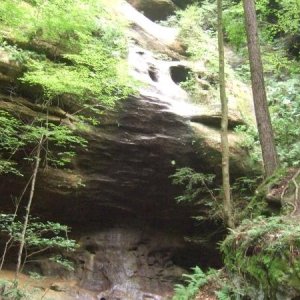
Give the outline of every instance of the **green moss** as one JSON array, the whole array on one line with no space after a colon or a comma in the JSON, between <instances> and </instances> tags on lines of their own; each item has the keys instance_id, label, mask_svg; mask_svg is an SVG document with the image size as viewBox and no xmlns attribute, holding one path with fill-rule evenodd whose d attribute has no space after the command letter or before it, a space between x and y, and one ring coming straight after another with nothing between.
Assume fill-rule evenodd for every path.
<instances>
[{"instance_id":1,"label":"green moss","mask_svg":"<svg viewBox=\"0 0 300 300\"><path fill-rule=\"evenodd\" d=\"M268 218L260 217L252 221L246 221L229 235L221 245L221 249L225 257L224 261L227 269L232 273L236 274L240 274L257 287L261 287L267 297L272 297L280 288L284 287L294 291L300 293L300 226L297 218L285 217L272 217Z\"/></svg>"}]
</instances>

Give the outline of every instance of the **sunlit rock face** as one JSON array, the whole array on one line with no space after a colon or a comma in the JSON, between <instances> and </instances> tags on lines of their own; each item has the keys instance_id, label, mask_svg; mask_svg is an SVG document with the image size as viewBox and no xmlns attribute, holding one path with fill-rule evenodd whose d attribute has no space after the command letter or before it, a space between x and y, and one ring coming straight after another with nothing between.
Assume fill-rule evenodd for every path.
<instances>
[{"instance_id":1,"label":"sunlit rock face","mask_svg":"<svg viewBox=\"0 0 300 300\"><path fill-rule=\"evenodd\" d=\"M108 300L168 299L172 292L173 286L184 270L200 262L202 266L218 266L219 262L217 255L216 245L194 246L184 240L184 237L210 230L210 225L206 223L205 228L195 227L190 217L198 213L194 206L179 206L174 199L180 191L171 184L170 176L180 167L192 167L200 172L213 173L220 177L221 164L220 145L220 105L205 103L196 105L190 101L188 94L179 86L192 68L173 47L177 33L176 29L166 28L152 22L124 1L119 10L132 24L130 35L132 39L129 47L128 62L131 74L139 83L139 93L122 102L114 109L101 116L100 124L80 133L88 142L88 149L80 149L69 170L46 169L39 172L33 209L33 213L44 219L54 220L73 226L72 236L79 240L81 248L70 256L76 267L72 278L76 280L76 288L69 288L62 299L91 299ZM235 132L230 131L230 141L233 177L247 173L246 154L237 145L239 139ZM25 116L34 116L39 111L37 106L22 98L1 97L0 107L12 111L17 111ZM12 178L0 186L1 195L10 195L21 189L26 182ZM44 262L34 267L46 275L66 275L50 264ZM230 114L230 124L231 128L244 122L239 111L232 104ZM57 109L48 118L72 125L68 115ZM6 209L12 204L7 202Z\"/></svg>"}]
</instances>

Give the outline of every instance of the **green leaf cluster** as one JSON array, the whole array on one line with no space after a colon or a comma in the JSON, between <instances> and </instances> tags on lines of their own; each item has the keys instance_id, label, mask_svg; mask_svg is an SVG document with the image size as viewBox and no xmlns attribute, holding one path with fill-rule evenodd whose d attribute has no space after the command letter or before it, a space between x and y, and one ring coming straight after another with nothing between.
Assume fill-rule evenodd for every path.
<instances>
[{"instance_id":1,"label":"green leaf cluster","mask_svg":"<svg viewBox=\"0 0 300 300\"><path fill-rule=\"evenodd\" d=\"M216 22L215 13L215 5L205 0L200 7L196 5L190 5L184 10L178 11L175 16L169 18L168 22L163 22L164 25L171 25L179 28L179 37L183 43L187 46L187 53L193 61L201 60L201 61L205 62L209 72L216 73L218 69L218 57L216 45L213 43L211 38L215 36L215 30L214 30ZM205 47L200 46L205 44Z\"/></svg>"},{"instance_id":2,"label":"green leaf cluster","mask_svg":"<svg viewBox=\"0 0 300 300\"><path fill-rule=\"evenodd\" d=\"M300 162L299 158L300 154L300 145L299 141L300 131L300 101L299 92L300 88L299 81L299 76L293 74L293 76L283 81L278 81L273 78L268 79L267 90L269 98L269 105L274 133L278 154L283 167L300 167ZM247 150L253 164L261 161L261 153L257 129L253 126L242 125L235 128L235 131L243 135L243 141L241 145L243 147Z\"/></svg>"},{"instance_id":3,"label":"green leaf cluster","mask_svg":"<svg viewBox=\"0 0 300 300\"><path fill-rule=\"evenodd\" d=\"M74 156L77 147L85 148L87 144L86 140L81 137L76 135L70 128L64 125L59 125L43 120L37 120L30 124L23 123L5 111L0 110L0 125L3 129L0 139L0 146L1 150L0 161L0 174L6 174L11 173L17 175L21 175L20 168L17 166L20 165L20 161L15 160L18 154L22 151L35 147L41 138L41 136L44 136L44 143L42 153L44 164L48 164L61 167L69 163ZM32 161L33 157L25 155L23 159Z\"/></svg>"},{"instance_id":4,"label":"green leaf cluster","mask_svg":"<svg viewBox=\"0 0 300 300\"><path fill-rule=\"evenodd\" d=\"M120 19L116 19L110 11L111 5L104 1L88 0L57 0L51 1L39 0L33 1L5 0L0 3L0 28L5 38L11 40L24 47L30 48L35 44L47 55L51 52L51 61L42 56L38 56L34 53L29 53L13 45L8 49L12 57L19 61L26 62L27 70L21 80L24 84L42 87L45 99L51 99L66 95L71 95L81 103L92 102L99 102L106 106L112 106L116 101L126 97L134 91L132 81L129 77L124 59L127 49L127 42L124 31L126 23ZM13 11L21 14L16 18L12 18ZM53 61L53 57L57 57L59 61ZM27 59L22 59L25 53ZM4 46L8 48L4 41Z\"/></svg>"},{"instance_id":5,"label":"green leaf cluster","mask_svg":"<svg viewBox=\"0 0 300 300\"><path fill-rule=\"evenodd\" d=\"M300 166L300 144L299 140L300 132L300 94L299 96L300 86L299 81L300 77L295 75L291 78L281 82L277 82L277 84L270 84L268 89L270 97L271 105L270 107L272 112L272 123L274 128L278 151L281 160L284 165L298 167Z\"/></svg>"},{"instance_id":6,"label":"green leaf cluster","mask_svg":"<svg viewBox=\"0 0 300 300\"><path fill-rule=\"evenodd\" d=\"M20 288L19 283L17 280L10 280L12 281L6 280L0 280L0 295L3 300L10 300L8 299L15 300L19 300L30 299L30 296L28 292L22 288Z\"/></svg>"},{"instance_id":7,"label":"green leaf cluster","mask_svg":"<svg viewBox=\"0 0 300 300\"><path fill-rule=\"evenodd\" d=\"M258 0L256 4L262 20L269 20L266 27L267 33L272 37L276 36L279 33L295 33L299 31L300 22L299 20L300 8L300 4L299 0L277 0L273 1L265 0Z\"/></svg>"},{"instance_id":8,"label":"green leaf cluster","mask_svg":"<svg viewBox=\"0 0 300 300\"><path fill-rule=\"evenodd\" d=\"M0 174L6 174L11 173L17 175L21 175L20 171L17 168L17 164L9 158L21 147L24 146L24 142L19 137L20 127L23 125L20 121L13 117L8 113L4 111L0 110L0 124L1 128L0 143L1 154L0 155Z\"/></svg>"},{"instance_id":9,"label":"green leaf cluster","mask_svg":"<svg viewBox=\"0 0 300 300\"><path fill-rule=\"evenodd\" d=\"M42 222L36 218L30 218L26 232L25 241L25 246L27 253L27 257L30 257L36 253L37 254L50 249L54 250L67 251L73 251L77 248L77 243L73 240L68 238L69 227L56 222ZM0 214L0 229L1 233L6 235L11 238L13 244L18 244L20 241L23 228L23 224L20 220L16 219L16 215L10 214Z\"/></svg>"},{"instance_id":10,"label":"green leaf cluster","mask_svg":"<svg viewBox=\"0 0 300 300\"><path fill-rule=\"evenodd\" d=\"M177 171L174 174L170 176L173 184L178 185L184 186L184 191L183 195L176 197L177 202L194 202L198 200L201 195L209 193L211 184L212 184L215 177L215 175L211 174L198 173L190 168L186 167L175 170Z\"/></svg>"},{"instance_id":11,"label":"green leaf cluster","mask_svg":"<svg viewBox=\"0 0 300 300\"><path fill-rule=\"evenodd\" d=\"M15 39L28 41L35 39L44 40L67 47L74 46L74 42L77 42L80 36L86 36L91 35L92 31L96 28L98 14L103 14L103 2L92 0L54 0L50 1L42 0L31 1L21 0L2 0L0 6L1 17L0 22L3 32L8 31L10 36L14 37Z\"/></svg>"},{"instance_id":12,"label":"green leaf cluster","mask_svg":"<svg viewBox=\"0 0 300 300\"><path fill-rule=\"evenodd\" d=\"M32 60L27 64L28 70L21 79L23 83L31 85L37 85L42 87L46 98L51 99L66 95L70 95L76 98L81 105L93 101L92 103L100 103L105 106L113 106L116 101L126 97L134 92L126 72L127 68L125 63L118 58L111 55L103 46L102 42L95 40L93 44L87 45L85 49L81 50L79 54L65 54L64 57L69 60L69 64L59 64L44 60Z\"/></svg>"},{"instance_id":13,"label":"green leaf cluster","mask_svg":"<svg viewBox=\"0 0 300 300\"><path fill-rule=\"evenodd\" d=\"M194 297L197 293L199 290L199 288L207 283L207 276L200 268L196 266L196 267L192 269L194 273L190 274L184 274L183 276L185 279L185 284L179 284L175 285L175 294L172 299L175 300L189 300L194 299Z\"/></svg>"},{"instance_id":14,"label":"green leaf cluster","mask_svg":"<svg viewBox=\"0 0 300 300\"><path fill-rule=\"evenodd\" d=\"M226 32L226 36L227 42L229 42L238 50L243 46L245 46L246 42L246 33L244 24L243 9L241 2L240 4L234 5L228 5L226 9L224 11L224 25Z\"/></svg>"}]
</instances>

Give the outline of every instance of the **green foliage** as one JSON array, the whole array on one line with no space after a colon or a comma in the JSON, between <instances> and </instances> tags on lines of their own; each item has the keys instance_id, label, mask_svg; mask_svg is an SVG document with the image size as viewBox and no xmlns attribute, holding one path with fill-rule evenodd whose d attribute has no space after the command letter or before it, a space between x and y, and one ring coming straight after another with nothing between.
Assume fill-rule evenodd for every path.
<instances>
[{"instance_id":1,"label":"green foliage","mask_svg":"<svg viewBox=\"0 0 300 300\"><path fill-rule=\"evenodd\" d=\"M218 300L230 300L253 299L264 299L260 298L260 294L257 289L250 285L243 277L238 274L234 275L230 274L226 274L224 269L216 273L218 274L214 278L217 284L216 285L215 294Z\"/></svg>"},{"instance_id":2,"label":"green foliage","mask_svg":"<svg viewBox=\"0 0 300 300\"><path fill-rule=\"evenodd\" d=\"M87 144L86 140L74 134L71 129L64 125L58 125L42 120L36 120L31 124L24 124L8 113L4 111L0 110L0 124L2 128L2 134L0 138L0 146L2 150L0 158L0 174L6 174L11 173L17 175L21 175L17 162L13 161L15 155L29 147L34 148L42 136L44 136L45 146L42 152L44 159L44 163L60 167L64 166L71 161L75 154L76 147L81 147L85 148ZM25 155L24 160L32 160L33 158Z\"/></svg>"},{"instance_id":3,"label":"green foliage","mask_svg":"<svg viewBox=\"0 0 300 300\"><path fill-rule=\"evenodd\" d=\"M215 294L218 300L230 300L234 299L239 300L244 298L242 297L247 295L246 286L242 286L239 281L242 278L236 278L233 280L230 279L226 273L222 270L217 270L211 269L204 273L199 267L195 267L192 274L188 275L184 274L183 276L187 278L185 284L177 284L175 287L175 294L172 300L191 300L200 297L202 300L202 297L209 297L206 293Z\"/></svg>"},{"instance_id":4,"label":"green foliage","mask_svg":"<svg viewBox=\"0 0 300 300\"><path fill-rule=\"evenodd\" d=\"M300 250L300 227L296 218L284 217L272 217L268 218L260 217L252 221L247 220L239 227L234 230L230 234L221 245L221 249L225 257L224 260L226 267L230 272L241 274L256 287L261 286L264 292L268 297L272 297L281 286L299 291L300 287L299 275L300 263L298 254Z\"/></svg>"},{"instance_id":5,"label":"green foliage","mask_svg":"<svg viewBox=\"0 0 300 300\"><path fill-rule=\"evenodd\" d=\"M90 44L78 54L69 54L63 55L72 62L73 65L59 64L48 61L44 61L32 60L28 65L28 70L23 76L22 81L28 84L42 86L45 96L50 99L67 94L75 96L81 104L93 99L100 102L102 105L111 106L118 100L126 97L134 91L126 75L126 65L120 62L119 58L113 56L104 49L102 43L95 41L95 44Z\"/></svg>"},{"instance_id":6,"label":"green foliage","mask_svg":"<svg viewBox=\"0 0 300 300\"><path fill-rule=\"evenodd\" d=\"M0 145L1 149L7 151L13 151L18 148L24 145L23 141L19 139L18 132L19 134L19 129L22 125L22 123L8 113L4 111L0 110L0 120L1 128Z\"/></svg>"},{"instance_id":7,"label":"green foliage","mask_svg":"<svg viewBox=\"0 0 300 300\"><path fill-rule=\"evenodd\" d=\"M213 22L217 19L214 17L215 11L215 5L205 1L201 7L194 5L189 6L184 10L178 11L175 17L171 17L168 21L169 25L176 26L180 29L179 37L187 47L187 53L193 61L200 60L204 62L211 74L217 73L218 67L218 57L216 45L212 41L212 36L214 36L213 28L216 26L210 23L212 20ZM205 45L205 47L201 47L200 45Z\"/></svg>"},{"instance_id":8,"label":"green foliage","mask_svg":"<svg viewBox=\"0 0 300 300\"><path fill-rule=\"evenodd\" d=\"M31 35L35 34L40 35L41 39L67 46L67 47L76 46L81 36L90 35L92 31L96 28L96 16L98 12L97 8L95 5L95 1L63 0L56 0L48 1L40 0L36 2L35 8L35 13L38 17L34 23L34 32L28 34Z\"/></svg>"},{"instance_id":9,"label":"green foliage","mask_svg":"<svg viewBox=\"0 0 300 300\"><path fill-rule=\"evenodd\" d=\"M184 274L183 276L185 279L186 284L179 284L175 285L175 294L172 299L175 300L189 300L194 299L194 297L197 293L199 290L199 288L207 283L207 276L199 267L195 267L192 274Z\"/></svg>"},{"instance_id":10,"label":"green foliage","mask_svg":"<svg viewBox=\"0 0 300 300\"><path fill-rule=\"evenodd\" d=\"M208 220L208 219L216 222L223 218L222 205L221 199L217 197L219 191L213 186L215 175L211 174L197 173L193 169L185 167L176 170L175 174L170 176L174 185L178 185L184 188L183 193L175 198L178 203L192 203L196 207L198 207L198 215L194 216L195 219L199 221Z\"/></svg>"},{"instance_id":11,"label":"green foliage","mask_svg":"<svg viewBox=\"0 0 300 300\"><path fill-rule=\"evenodd\" d=\"M255 2L258 13L258 18L260 22L260 28L262 39L271 43L278 34L291 34L299 32L299 24L300 5L299 0L287 0L279 1L259 0ZM242 2L234 3L227 1L224 13L224 23L227 40L238 49L246 45L246 38Z\"/></svg>"},{"instance_id":12,"label":"green foliage","mask_svg":"<svg viewBox=\"0 0 300 300\"><path fill-rule=\"evenodd\" d=\"M42 222L36 218L30 218L26 232L25 241L26 255L24 264L32 259L31 257L51 249L54 251L74 251L77 246L76 241L68 238L69 227L59 223L47 221L48 222ZM17 215L7 214L0 214L0 232L8 237L11 242L9 243L17 245L20 241L23 228L23 223L15 217ZM52 257L52 260L57 262L71 271L71 264L65 260L62 256Z\"/></svg>"},{"instance_id":13,"label":"green foliage","mask_svg":"<svg viewBox=\"0 0 300 300\"><path fill-rule=\"evenodd\" d=\"M198 85L195 77L193 73L194 72L189 72L187 77L186 80L180 83L180 86L188 92L194 99L197 98L198 98L199 94Z\"/></svg>"},{"instance_id":14,"label":"green foliage","mask_svg":"<svg viewBox=\"0 0 300 300\"><path fill-rule=\"evenodd\" d=\"M267 83L271 88L276 86L276 82L282 82L284 78L292 76L296 78L299 73L300 69L299 63L287 57L284 47L281 43L276 44L274 43L274 51L263 51L263 61L264 67L266 74L270 75L270 79Z\"/></svg>"},{"instance_id":15,"label":"green foliage","mask_svg":"<svg viewBox=\"0 0 300 300\"><path fill-rule=\"evenodd\" d=\"M129 78L126 65L123 60L127 50L127 42L124 32L125 24L122 20L114 18L109 11L110 5L104 1L86 0L23 1L19 0L12 1L4 0L0 5L0 11L3 15L0 19L0 28L8 38L18 41L25 41L29 44L36 42L47 42L49 48L56 49L52 56L60 56L67 63L60 63L48 61L44 57L35 55L13 46L4 45L18 62L26 62L27 70L21 79L23 83L42 87L46 99L53 99L64 94L73 95L81 104L96 100L104 105L112 106L118 100L126 97L133 92L133 81ZM20 11L20 15L17 20L11 19L11 11Z\"/></svg>"},{"instance_id":16,"label":"green foliage","mask_svg":"<svg viewBox=\"0 0 300 300\"><path fill-rule=\"evenodd\" d=\"M238 3L240 4L229 6L224 12L224 25L226 32L226 38L228 42L235 46L237 50L246 45L246 33L244 23L243 10L242 3Z\"/></svg>"},{"instance_id":17,"label":"green foliage","mask_svg":"<svg viewBox=\"0 0 300 300\"><path fill-rule=\"evenodd\" d=\"M272 37L276 36L276 34L281 33L293 33L299 31L299 24L300 4L299 0L288 0L274 1L275 5L270 4L270 1L266 0L258 0L256 4L261 17L264 20L271 20L271 22L267 23L266 29L268 34Z\"/></svg>"},{"instance_id":18,"label":"green foliage","mask_svg":"<svg viewBox=\"0 0 300 300\"><path fill-rule=\"evenodd\" d=\"M218 300L231 300L232 298L232 296L228 288L229 287L223 287L225 288L220 289L222 290L216 291L216 295Z\"/></svg>"},{"instance_id":19,"label":"green foliage","mask_svg":"<svg viewBox=\"0 0 300 300\"><path fill-rule=\"evenodd\" d=\"M80 45L81 40L92 35L98 28L98 17L106 14L103 1L87 0L56 0L50 1L40 0L32 1L10 0L2 0L0 6L0 11L1 15L0 24L3 30L9 30L11 35L16 39L25 40L38 39L48 41L65 48L69 48ZM21 28L23 30L17 30Z\"/></svg>"},{"instance_id":20,"label":"green foliage","mask_svg":"<svg viewBox=\"0 0 300 300\"><path fill-rule=\"evenodd\" d=\"M21 126L21 122L12 116L8 113L4 111L0 110L0 124L1 128L0 143L1 152L0 157L0 174L7 174L9 173L17 175L22 175L17 168L16 163L10 160L10 158L20 147L24 146L24 142L19 137L19 129Z\"/></svg>"},{"instance_id":21,"label":"green foliage","mask_svg":"<svg viewBox=\"0 0 300 300\"><path fill-rule=\"evenodd\" d=\"M208 72L206 73L208 74L202 74L201 79L197 79L197 75L193 72L192 71L188 73L188 74L185 81L182 81L180 84L181 87L187 91L189 95L191 100L195 103L209 103L211 98L217 98L217 90L215 84L216 80L217 80L215 75Z\"/></svg>"},{"instance_id":22,"label":"green foliage","mask_svg":"<svg viewBox=\"0 0 300 300\"><path fill-rule=\"evenodd\" d=\"M0 50L2 50L7 53L8 53L9 57L9 59L16 62L21 64L25 64L27 60L28 60L32 57L37 56L33 54L35 53L29 51L20 49L15 45L11 45L6 42L7 41L1 41L0 39Z\"/></svg>"},{"instance_id":23,"label":"green foliage","mask_svg":"<svg viewBox=\"0 0 300 300\"><path fill-rule=\"evenodd\" d=\"M86 148L87 144L86 140L74 134L72 130L66 126L62 125L57 125L52 123L48 123L42 120L42 121L34 123L30 125L25 125L21 128L24 130L24 134L22 137L27 146L28 145L35 146L39 141L42 135L44 138L44 143L48 146L43 149L42 153L44 158L45 165L49 163L54 166L58 167L62 167L71 162L71 160L75 155L75 151L76 147ZM24 159L32 159L31 157L27 157Z\"/></svg>"},{"instance_id":24,"label":"green foliage","mask_svg":"<svg viewBox=\"0 0 300 300\"><path fill-rule=\"evenodd\" d=\"M19 287L19 282L16 280L8 281L10 280L1 280L0 283L0 293L1 299L6 300L10 300L8 299L15 300L21 300L28 299L30 298L28 293L23 289Z\"/></svg>"},{"instance_id":25,"label":"green foliage","mask_svg":"<svg viewBox=\"0 0 300 300\"><path fill-rule=\"evenodd\" d=\"M24 38L23 35L29 32L33 31L33 24L34 16L31 10L27 7L25 2L18 0L4 0L0 2L0 28L2 32L14 32L20 36L20 38ZM17 28L22 29L18 31L17 32Z\"/></svg>"},{"instance_id":26,"label":"green foliage","mask_svg":"<svg viewBox=\"0 0 300 300\"><path fill-rule=\"evenodd\" d=\"M269 79L267 85L272 123L279 157L282 164L287 167L293 166L296 167L300 166L300 162L299 158L300 152L300 145L299 141L300 129L300 117L299 76L294 75L291 78L283 81L279 81L275 79ZM247 150L254 165L262 161L257 129L253 126L247 126L243 125L235 128L235 131L243 135L243 143L240 145Z\"/></svg>"},{"instance_id":27,"label":"green foliage","mask_svg":"<svg viewBox=\"0 0 300 300\"><path fill-rule=\"evenodd\" d=\"M198 200L200 195L203 195L203 193L210 193L210 189L209 187L213 182L215 175L211 174L197 173L193 169L185 167L187 168L181 168L176 170L175 174L171 175L172 183L176 185L180 185L185 187L184 194L176 198L177 202L190 202Z\"/></svg>"},{"instance_id":28,"label":"green foliage","mask_svg":"<svg viewBox=\"0 0 300 300\"><path fill-rule=\"evenodd\" d=\"M253 125L239 125L234 128L236 133L238 133L243 136L240 146L247 150L252 166L257 165L262 162L261 150L259 141L257 128Z\"/></svg>"},{"instance_id":29,"label":"green foliage","mask_svg":"<svg viewBox=\"0 0 300 300\"><path fill-rule=\"evenodd\" d=\"M278 82L269 86L269 90L270 100L272 104L271 108L272 112L272 121L275 132L275 136L278 147L278 152L282 162L286 165L300 167L300 145L299 141L300 131L300 100L299 91L300 87L299 80L299 76L294 76L294 77L285 81Z\"/></svg>"},{"instance_id":30,"label":"green foliage","mask_svg":"<svg viewBox=\"0 0 300 300\"><path fill-rule=\"evenodd\" d=\"M75 270L74 268L74 264L72 262L61 255L55 255L57 256L50 257L49 260L54 262L60 265L65 269L69 271L73 271Z\"/></svg>"},{"instance_id":31,"label":"green foliage","mask_svg":"<svg viewBox=\"0 0 300 300\"><path fill-rule=\"evenodd\" d=\"M176 170L175 174L171 176L173 184L181 186L184 188L183 193L176 197L177 202L184 204L185 203L192 203L197 209L198 215L194 216L197 221L209 220L217 222L224 219L222 204L222 199L221 190L214 181L216 175L199 173L190 168L182 168ZM259 175L255 175L251 176L237 178L231 187L234 200L234 216L236 223L241 222L243 218L252 216L262 213L265 209L266 203L259 198L258 204L253 198L256 190L263 178Z\"/></svg>"}]
</instances>

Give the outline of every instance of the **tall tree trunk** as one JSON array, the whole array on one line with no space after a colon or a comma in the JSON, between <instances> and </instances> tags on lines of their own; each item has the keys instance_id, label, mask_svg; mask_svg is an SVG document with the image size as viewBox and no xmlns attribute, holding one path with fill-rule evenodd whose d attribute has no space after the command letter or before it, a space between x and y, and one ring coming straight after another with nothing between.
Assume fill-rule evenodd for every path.
<instances>
[{"instance_id":1,"label":"tall tree trunk","mask_svg":"<svg viewBox=\"0 0 300 300\"><path fill-rule=\"evenodd\" d=\"M262 151L263 162L266 176L271 176L278 167L278 160L269 111L267 101L261 56L257 26L257 21L254 0L243 0L244 10L246 25L247 36L249 57L251 74L253 97L255 112Z\"/></svg>"},{"instance_id":2,"label":"tall tree trunk","mask_svg":"<svg viewBox=\"0 0 300 300\"><path fill-rule=\"evenodd\" d=\"M20 244L18 253L16 270L15 277L17 279L21 268L22 260L22 256L24 248L26 241L26 235L29 219L31 208L32 203L35 190L36 182L37 175L40 163L41 151L42 146L44 138L44 135L42 135L38 144L35 158L35 162L32 179L31 184L30 192L28 202L26 208L25 218L24 222L20 239Z\"/></svg>"},{"instance_id":3,"label":"tall tree trunk","mask_svg":"<svg viewBox=\"0 0 300 300\"><path fill-rule=\"evenodd\" d=\"M234 226L232 207L231 198L230 186L229 163L229 154L228 131L228 100L226 96L225 83L225 69L224 48L223 25L223 13L222 0L217 0L218 22L218 39L219 61L219 70L220 92L220 96L222 108L221 136L222 162L223 191L223 206L225 221L228 227L233 228Z\"/></svg>"}]
</instances>

